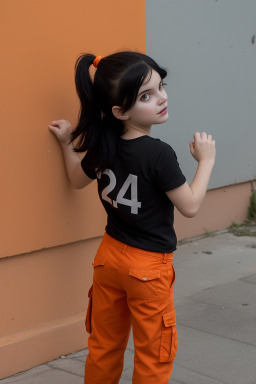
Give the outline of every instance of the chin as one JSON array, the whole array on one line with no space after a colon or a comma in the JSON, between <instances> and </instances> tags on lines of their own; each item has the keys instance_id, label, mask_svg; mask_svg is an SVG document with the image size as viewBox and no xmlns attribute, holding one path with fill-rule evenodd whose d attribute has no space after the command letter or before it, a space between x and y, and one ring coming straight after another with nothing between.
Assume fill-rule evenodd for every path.
<instances>
[{"instance_id":1,"label":"chin","mask_svg":"<svg viewBox=\"0 0 256 384\"><path fill-rule=\"evenodd\" d=\"M167 121L169 117L168 112L167 112L165 116L164 114L164 121Z\"/></svg>"},{"instance_id":2,"label":"chin","mask_svg":"<svg viewBox=\"0 0 256 384\"><path fill-rule=\"evenodd\" d=\"M162 116L162 118L155 123L153 124L161 124L167 121L169 117L168 114L168 112L166 115Z\"/></svg>"}]
</instances>

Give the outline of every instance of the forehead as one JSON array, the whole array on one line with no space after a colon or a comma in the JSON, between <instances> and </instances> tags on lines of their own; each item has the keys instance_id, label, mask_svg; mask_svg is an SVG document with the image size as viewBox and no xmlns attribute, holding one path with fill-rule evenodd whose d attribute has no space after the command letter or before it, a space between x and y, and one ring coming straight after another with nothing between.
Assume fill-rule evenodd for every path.
<instances>
[{"instance_id":1,"label":"forehead","mask_svg":"<svg viewBox=\"0 0 256 384\"><path fill-rule=\"evenodd\" d=\"M156 71L152 69L152 71L149 71L144 81L139 90L139 92L143 92L142 91L150 88L154 88L154 86L158 86L161 80L161 79L160 75Z\"/></svg>"}]
</instances>

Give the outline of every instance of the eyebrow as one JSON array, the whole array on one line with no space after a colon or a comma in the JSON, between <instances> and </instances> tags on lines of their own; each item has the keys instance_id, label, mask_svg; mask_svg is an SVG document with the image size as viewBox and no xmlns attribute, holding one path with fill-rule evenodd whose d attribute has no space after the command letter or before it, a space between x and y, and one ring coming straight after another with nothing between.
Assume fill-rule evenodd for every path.
<instances>
[{"instance_id":1,"label":"eyebrow","mask_svg":"<svg viewBox=\"0 0 256 384\"><path fill-rule=\"evenodd\" d=\"M144 93L147 92L151 91L152 90L154 89L147 89L143 91L139 94L137 95L139 96Z\"/></svg>"}]
</instances>

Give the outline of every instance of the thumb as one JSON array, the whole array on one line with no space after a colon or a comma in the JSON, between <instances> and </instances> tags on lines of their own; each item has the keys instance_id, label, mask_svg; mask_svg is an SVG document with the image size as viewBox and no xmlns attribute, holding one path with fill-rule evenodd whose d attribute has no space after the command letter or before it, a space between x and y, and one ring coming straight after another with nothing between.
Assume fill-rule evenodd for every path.
<instances>
[{"instance_id":1,"label":"thumb","mask_svg":"<svg viewBox=\"0 0 256 384\"><path fill-rule=\"evenodd\" d=\"M190 152L193 153L194 151L194 149L195 143L191 141L189 143L190 148Z\"/></svg>"}]
</instances>

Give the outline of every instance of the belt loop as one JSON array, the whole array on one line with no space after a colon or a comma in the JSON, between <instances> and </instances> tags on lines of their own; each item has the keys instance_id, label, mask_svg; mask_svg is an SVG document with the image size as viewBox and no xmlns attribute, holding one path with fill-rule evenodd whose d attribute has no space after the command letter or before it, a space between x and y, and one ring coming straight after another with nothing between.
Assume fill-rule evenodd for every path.
<instances>
[{"instance_id":1,"label":"belt loop","mask_svg":"<svg viewBox=\"0 0 256 384\"><path fill-rule=\"evenodd\" d=\"M127 244L124 244L123 248L121 252L123 255L125 253L128 246Z\"/></svg>"},{"instance_id":2,"label":"belt loop","mask_svg":"<svg viewBox=\"0 0 256 384\"><path fill-rule=\"evenodd\" d=\"M166 254L165 252L163 255L163 259L162 263L165 264L167 263Z\"/></svg>"}]
</instances>

